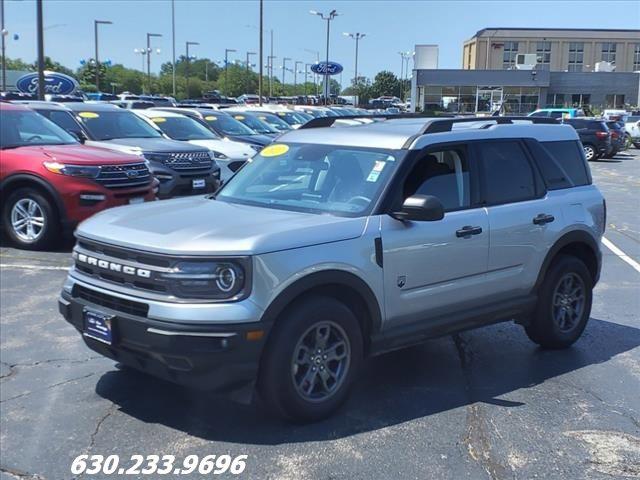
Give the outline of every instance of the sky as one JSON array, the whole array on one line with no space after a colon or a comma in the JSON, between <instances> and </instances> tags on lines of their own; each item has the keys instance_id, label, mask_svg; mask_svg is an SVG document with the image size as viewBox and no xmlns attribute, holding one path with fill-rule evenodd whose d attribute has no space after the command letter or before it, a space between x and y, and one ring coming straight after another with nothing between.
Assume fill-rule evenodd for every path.
<instances>
[{"instance_id":1,"label":"sky","mask_svg":"<svg viewBox=\"0 0 640 480\"><path fill-rule=\"evenodd\" d=\"M343 32L359 32L367 34L360 42L358 66L359 74L371 77L385 68L399 74L402 62L398 52L413 50L414 44L439 44L440 68L462 68L462 42L484 27L629 28L640 28L640 1L559 1L472 1L312 0L264 0L264 61L270 50L270 31L273 29L275 66L281 65L283 57L310 63L316 60L316 50L324 60L326 44L326 22L309 13L309 9L325 12L336 9L340 15L331 22L330 59L344 65L344 76L354 76L355 41L344 36ZM160 33L164 37L153 39L152 45L162 51L152 57L152 71L158 71L162 62L171 61L171 0L44 0L45 54L75 70L83 60L94 56L93 23L95 19L112 21L113 25L99 26L99 58L140 70L143 58L133 50L146 45L146 33ZM191 54L223 61L225 48L238 50L229 54L230 60L244 60L247 51L258 51L259 2L255 0L175 0L176 34L176 55L184 54L186 41L200 42L199 46L190 47ZM9 31L6 56L32 62L36 59L36 9L34 0L5 0L5 28Z\"/></svg>"}]
</instances>

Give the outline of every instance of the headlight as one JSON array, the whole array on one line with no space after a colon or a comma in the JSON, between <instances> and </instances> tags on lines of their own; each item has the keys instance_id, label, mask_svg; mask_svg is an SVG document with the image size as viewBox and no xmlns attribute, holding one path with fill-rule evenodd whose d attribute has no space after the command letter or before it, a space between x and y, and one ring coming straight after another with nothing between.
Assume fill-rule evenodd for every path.
<instances>
[{"instance_id":1,"label":"headlight","mask_svg":"<svg viewBox=\"0 0 640 480\"><path fill-rule=\"evenodd\" d=\"M212 159L217 160L221 160L228 159L228 157L222 153L215 151L210 151L209 154Z\"/></svg>"},{"instance_id":2,"label":"headlight","mask_svg":"<svg viewBox=\"0 0 640 480\"><path fill-rule=\"evenodd\" d=\"M44 167L49 171L53 173L77 177L92 178L96 178L100 174L101 166L92 166L70 165L53 161L54 162L43 162Z\"/></svg>"},{"instance_id":3,"label":"headlight","mask_svg":"<svg viewBox=\"0 0 640 480\"><path fill-rule=\"evenodd\" d=\"M169 283L169 290L180 298L226 300L241 298L245 292L246 272L249 267L248 261L241 259L237 261L222 260L218 261L184 261L177 264L170 270L161 274L160 277Z\"/></svg>"}]
</instances>

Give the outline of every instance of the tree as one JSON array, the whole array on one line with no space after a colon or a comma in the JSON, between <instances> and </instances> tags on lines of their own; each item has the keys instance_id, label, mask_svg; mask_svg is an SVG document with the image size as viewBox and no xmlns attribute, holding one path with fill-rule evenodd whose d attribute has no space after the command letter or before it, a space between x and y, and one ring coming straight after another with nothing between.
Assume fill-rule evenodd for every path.
<instances>
[{"instance_id":1,"label":"tree","mask_svg":"<svg viewBox=\"0 0 640 480\"><path fill-rule=\"evenodd\" d=\"M374 81L371 87L371 93L372 97L396 95L400 88L399 80L397 78L391 71L381 71L374 77Z\"/></svg>"},{"instance_id":2,"label":"tree","mask_svg":"<svg viewBox=\"0 0 640 480\"><path fill-rule=\"evenodd\" d=\"M59 72L71 76L75 76L74 72L70 69L64 66L58 62L53 60L49 57L45 55L44 64L44 69L50 71ZM37 70L38 66L36 61L32 67L35 70Z\"/></svg>"},{"instance_id":3,"label":"tree","mask_svg":"<svg viewBox=\"0 0 640 480\"><path fill-rule=\"evenodd\" d=\"M203 81L208 81L212 82L217 81L222 70L213 60L206 58L191 60L188 66L188 70L190 78L198 78ZM186 56L182 55L176 61L176 77L185 77L187 72L187 65ZM172 62L166 62L161 65L160 76L167 75L172 76Z\"/></svg>"},{"instance_id":4,"label":"tree","mask_svg":"<svg viewBox=\"0 0 640 480\"><path fill-rule=\"evenodd\" d=\"M12 70L25 71L32 70L32 65L25 62L21 59L16 59L6 58L6 70Z\"/></svg>"},{"instance_id":5,"label":"tree","mask_svg":"<svg viewBox=\"0 0 640 480\"><path fill-rule=\"evenodd\" d=\"M105 85L105 80L107 68L108 67L104 64L102 62L96 70L95 60L91 59L85 63L82 67L78 69L77 76L81 83L87 84L91 84L95 85L96 81L96 71L98 71L100 85Z\"/></svg>"}]
</instances>

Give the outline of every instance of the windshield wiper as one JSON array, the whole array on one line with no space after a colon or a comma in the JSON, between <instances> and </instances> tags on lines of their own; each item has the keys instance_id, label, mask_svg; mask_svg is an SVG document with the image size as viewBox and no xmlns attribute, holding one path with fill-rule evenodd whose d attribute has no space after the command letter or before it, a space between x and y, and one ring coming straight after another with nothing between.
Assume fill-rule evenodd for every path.
<instances>
[{"instance_id":1,"label":"windshield wiper","mask_svg":"<svg viewBox=\"0 0 640 480\"><path fill-rule=\"evenodd\" d=\"M1 146L0 149L3 150L13 149L22 147L28 145L24 145L18 144L16 145L9 145Z\"/></svg>"}]
</instances>

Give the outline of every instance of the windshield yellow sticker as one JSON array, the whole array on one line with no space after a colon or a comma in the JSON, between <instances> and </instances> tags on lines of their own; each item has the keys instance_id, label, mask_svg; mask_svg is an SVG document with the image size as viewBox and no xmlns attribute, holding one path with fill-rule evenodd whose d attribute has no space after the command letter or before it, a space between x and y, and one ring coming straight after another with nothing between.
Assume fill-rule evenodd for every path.
<instances>
[{"instance_id":1,"label":"windshield yellow sticker","mask_svg":"<svg viewBox=\"0 0 640 480\"><path fill-rule=\"evenodd\" d=\"M289 151L289 146L284 144L275 144L265 147L259 154L264 157L274 157L279 156L284 154Z\"/></svg>"},{"instance_id":2,"label":"windshield yellow sticker","mask_svg":"<svg viewBox=\"0 0 640 480\"><path fill-rule=\"evenodd\" d=\"M235 119L240 120L244 120L245 118L246 117L239 115L234 116Z\"/></svg>"},{"instance_id":3,"label":"windshield yellow sticker","mask_svg":"<svg viewBox=\"0 0 640 480\"><path fill-rule=\"evenodd\" d=\"M159 123L166 122L166 119L162 117L155 117L150 119L155 123Z\"/></svg>"},{"instance_id":4,"label":"windshield yellow sticker","mask_svg":"<svg viewBox=\"0 0 640 480\"><path fill-rule=\"evenodd\" d=\"M276 113L280 116L285 116L286 114L286 112L278 112Z\"/></svg>"},{"instance_id":5,"label":"windshield yellow sticker","mask_svg":"<svg viewBox=\"0 0 640 480\"><path fill-rule=\"evenodd\" d=\"M97 118L100 116L96 113L92 112L80 112L78 115L82 118Z\"/></svg>"},{"instance_id":6,"label":"windshield yellow sticker","mask_svg":"<svg viewBox=\"0 0 640 480\"><path fill-rule=\"evenodd\" d=\"M216 116L208 115L210 116L206 116L205 119L207 121L213 121L217 120L217 117Z\"/></svg>"}]
</instances>

